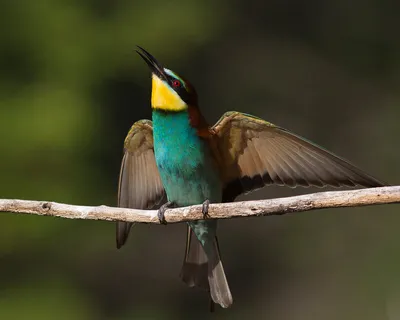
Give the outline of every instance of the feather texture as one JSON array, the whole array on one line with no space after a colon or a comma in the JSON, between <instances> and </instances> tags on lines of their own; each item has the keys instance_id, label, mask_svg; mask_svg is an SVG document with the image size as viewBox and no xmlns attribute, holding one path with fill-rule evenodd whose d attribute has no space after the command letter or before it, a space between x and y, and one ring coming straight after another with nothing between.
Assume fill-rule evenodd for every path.
<instances>
[{"instance_id":1,"label":"feather texture","mask_svg":"<svg viewBox=\"0 0 400 320\"><path fill-rule=\"evenodd\" d=\"M140 120L132 126L125 140L124 147L124 155L122 161L119 180L118 197L118 206L121 207L143 209L152 209L166 201L165 192L156 163L154 154L153 135L152 122L148 120ZM116 239L118 249L126 242L132 223L121 222L117 222Z\"/></svg>"},{"instance_id":2,"label":"feather texture","mask_svg":"<svg viewBox=\"0 0 400 320\"><path fill-rule=\"evenodd\" d=\"M239 194L249 192L267 185L274 184L291 187L302 186L315 186L319 187L328 186L338 187L343 186L352 186L377 187L385 184L356 167L346 160L299 136L259 118L238 112L227 112L210 130L214 137L212 142L214 154L219 164L225 186L223 197L225 201L233 201Z\"/></svg>"}]
</instances>

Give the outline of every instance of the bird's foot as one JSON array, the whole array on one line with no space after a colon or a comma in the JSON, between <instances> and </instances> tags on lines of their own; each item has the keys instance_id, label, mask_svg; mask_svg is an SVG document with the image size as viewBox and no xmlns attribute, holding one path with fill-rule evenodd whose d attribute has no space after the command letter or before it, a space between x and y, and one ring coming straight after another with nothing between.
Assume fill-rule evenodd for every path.
<instances>
[{"instance_id":1,"label":"bird's foot","mask_svg":"<svg viewBox=\"0 0 400 320\"><path fill-rule=\"evenodd\" d=\"M165 219L165 211L169 208L171 208L175 206L174 202L168 201L159 208L157 215L160 222L160 224L162 224L166 225L167 223Z\"/></svg>"},{"instance_id":2,"label":"bird's foot","mask_svg":"<svg viewBox=\"0 0 400 320\"><path fill-rule=\"evenodd\" d=\"M206 219L210 217L208 213L210 203L211 202L207 199L203 202L202 207L203 218Z\"/></svg>"}]
</instances>

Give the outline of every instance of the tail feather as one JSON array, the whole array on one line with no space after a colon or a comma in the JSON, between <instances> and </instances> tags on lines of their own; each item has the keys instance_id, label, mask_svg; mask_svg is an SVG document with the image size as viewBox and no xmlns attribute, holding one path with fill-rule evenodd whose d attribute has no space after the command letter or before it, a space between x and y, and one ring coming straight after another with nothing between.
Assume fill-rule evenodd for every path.
<instances>
[{"instance_id":1,"label":"tail feather","mask_svg":"<svg viewBox=\"0 0 400 320\"><path fill-rule=\"evenodd\" d=\"M188 231L185 258L180 276L187 285L191 287L195 286L210 290L210 294L213 301L219 304L224 308L229 307L233 302L232 296L228 284L220 257L220 256L217 238L215 238L210 248L208 256L206 254L203 248L197 238L191 241L192 232L189 226Z\"/></svg>"},{"instance_id":2,"label":"tail feather","mask_svg":"<svg viewBox=\"0 0 400 320\"><path fill-rule=\"evenodd\" d=\"M213 302L220 304L224 308L228 308L233 302L233 300L226 277L220 256L217 238L215 237L213 244L214 250L212 250L212 254L209 255L208 273L208 277L210 288L210 292Z\"/></svg>"},{"instance_id":3,"label":"tail feather","mask_svg":"<svg viewBox=\"0 0 400 320\"><path fill-rule=\"evenodd\" d=\"M118 221L116 227L116 240L117 248L120 249L125 243L129 235L130 230L133 224L133 223L122 222Z\"/></svg>"},{"instance_id":4,"label":"tail feather","mask_svg":"<svg viewBox=\"0 0 400 320\"><path fill-rule=\"evenodd\" d=\"M195 237L193 242L192 239L192 231L190 227L188 227L188 231L184 261L180 275L183 281L190 287L196 286L207 290L209 289L208 280L208 259L205 253L203 248L200 243Z\"/></svg>"}]
</instances>

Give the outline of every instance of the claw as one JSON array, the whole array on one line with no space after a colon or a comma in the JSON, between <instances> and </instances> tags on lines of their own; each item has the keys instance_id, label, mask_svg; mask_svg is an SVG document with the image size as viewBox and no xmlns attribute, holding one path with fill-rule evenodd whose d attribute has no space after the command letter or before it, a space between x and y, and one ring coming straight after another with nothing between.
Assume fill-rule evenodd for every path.
<instances>
[{"instance_id":1,"label":"claw","mask_svg":"<svg viewBox=\"0 0 400 320\"><path fill-rule=\"evenodd\" d=\"M159 208L157 215L160 222L160 224L162 224L166 225L167 223L165 219L165 211L169 208L170 208L175 204L172 202L168 201Z\"/></svg>"},{"instance_id":2,"label":"claw","mask_svg":"<svg viewBox=\"0 0 400 320\"><path fill-rule=\"evenodd\" d=\"M205 219L209 218L208 212L209 208L210 201L207 199L203 202L202 207L202 211L204 220Z\"/></svg>"}]
</instances>

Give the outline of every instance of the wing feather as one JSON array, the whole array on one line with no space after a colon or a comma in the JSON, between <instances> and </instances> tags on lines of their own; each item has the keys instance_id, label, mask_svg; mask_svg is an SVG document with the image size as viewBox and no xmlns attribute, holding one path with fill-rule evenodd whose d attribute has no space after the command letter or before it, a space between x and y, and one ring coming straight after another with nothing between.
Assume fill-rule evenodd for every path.
<instances>
[{"instance_id":1,"label":"wing feather","mask_svg":"<svg viewBox=\"0 0 400 320\"><path fill-rule=\"evenodd\" d=\"M143 209L151 209L161 204L165 199L165 193L155 160L154 152L152 122L148 120L141 120L133 124L125 140L124 147L124 155L122 161L120 173L118 193L118 206L121 207ZM121 222L117 222L116 235L117 248L119 248L126 242L132 223Z\"/></svg>"},{"instance_id":2,"label":"wing feather","mask_svg":"<svg viewBox=\"0 0 400 320\"><path fill-rule=\"evenodd\" d=\"M311 186L321 187L326 186L338 187L343 186L351 186L377 187L385 184L364 172L346 160L303 138L284 129L256 117L238 112L227 112L211 129L213 136L213 150L221 171L223 180L225 184L224 201L232 201L236 196L270 184L282 185L291 187L302 186L306 187Z\"/></svg>"}]
</instances>

